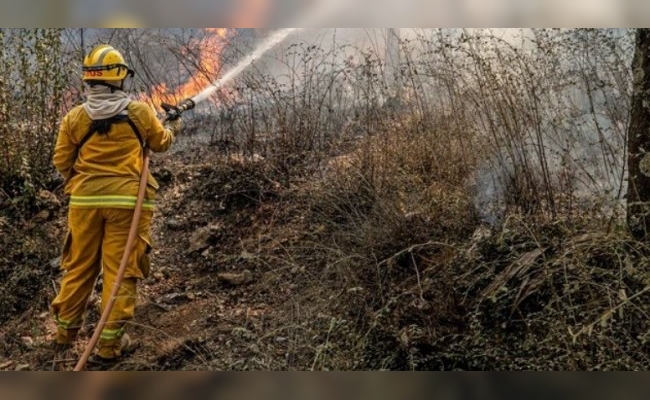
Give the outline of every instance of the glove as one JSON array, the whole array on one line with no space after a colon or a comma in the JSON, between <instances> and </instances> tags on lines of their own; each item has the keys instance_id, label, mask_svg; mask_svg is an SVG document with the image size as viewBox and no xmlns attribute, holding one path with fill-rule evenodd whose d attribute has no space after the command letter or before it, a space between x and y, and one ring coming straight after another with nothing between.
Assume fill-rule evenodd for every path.
<instances>
[{"instance_id":1,"label":"glove","mask_svg":"<svg viewBox=\"0 0 650 400\"><path fill-rule=\"evenodd\" d=\"M164 126L164 128L171 131L174 136L181 132L180 131L182 126L182 122L180 117L173 120L169 120L165 121Z\"/></svg>"}]
</instances>

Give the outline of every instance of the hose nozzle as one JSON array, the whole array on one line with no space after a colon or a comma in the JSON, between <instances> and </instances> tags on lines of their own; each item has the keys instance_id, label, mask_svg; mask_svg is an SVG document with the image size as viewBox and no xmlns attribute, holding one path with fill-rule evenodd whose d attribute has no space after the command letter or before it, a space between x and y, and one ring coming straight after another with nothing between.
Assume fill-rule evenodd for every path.
<instances>
[{"instance_id":1,"label":"hose nozzle","mask_svg":"<svg viewBox=\"0 0 650 400\"><path fill-rule=\"evenodd\" d=\"M179 118L183 112L194 108L196 104L191 98L189 98L182 101L176 106L165 103L162 103L161 106L167 114L165 120L175 120Z\"/></svg>"},{"instance_id":2,"label":"hose nozzle","mask_svg":"<svg viewBox=\"0 0 650 400\"><path fill-rule=\"evenodd\" d=\"M191 98L189 98L182 101L181 102L178 106L182 113L183 112L194 108L196 104L195 103Z\"/></svg>"}]
</instances>

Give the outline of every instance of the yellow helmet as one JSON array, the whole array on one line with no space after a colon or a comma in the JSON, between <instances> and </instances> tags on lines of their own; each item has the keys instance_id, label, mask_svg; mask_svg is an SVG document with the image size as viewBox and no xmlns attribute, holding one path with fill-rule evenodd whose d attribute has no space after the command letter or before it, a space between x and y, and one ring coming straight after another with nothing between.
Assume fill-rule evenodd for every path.
<instances>
[{"instance_id":1,"label":"yellow helmet","mask_svg":"<svg viewBox=\"0 0 650 400\"><path fill-rule=\"evenodd\" d=\"M102 44L95 47L84 59L82 68L84 81L120 81L124 79L128 76L131 76L135 73L129 68L120 52L111 46L106 44Z\"/></svg>"}]
</instances>

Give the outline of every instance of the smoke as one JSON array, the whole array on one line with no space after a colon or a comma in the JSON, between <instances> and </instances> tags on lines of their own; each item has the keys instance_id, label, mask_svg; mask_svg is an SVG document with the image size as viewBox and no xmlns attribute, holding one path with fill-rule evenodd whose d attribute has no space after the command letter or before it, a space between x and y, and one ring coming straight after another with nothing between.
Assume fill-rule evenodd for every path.
<instances>
[{"instance_id":1,"label":"smoke","mask_svg":"<svg viewBox=\"0 0 650 400\"><path fill-rule=\"evenodd\" d=\"M499 223L509 207L518 208L530 201L550 208L550 198L558 211L578 209L591 210L602 215L610 215L623 207L626 188L626 166L625 143L631 84L629 71L632 55L632 37L625 30L599 30L588 33L568 30L547 36L535 36L531 31L511 32L495 32L518 52L526 55L529 67L518 71L517 63L497 63L498 67L507 66L506 76L499 76L500 86L484 89L490 99L481 103L481 108L475 110L473 121L485 128L482 134L493 139L482 154L482 158L468 184L473 194L476 208L483 221L491 225ZM494 52L487 48L478 48L483 60L493 63ZM541 50L557 45L557 60L551 59L551 53L540 57Z\"/></svg>"},{"instance_id":2,"label":"smoke","mask_svg":"<svg viewBox=\"0 0 650 400\"><path fill-rule=\"evenodd\" d=\"M623 207L626 189L626 160L625 147L630 85L627 75L631 59L629 40L624 35L617 38L623 44L616 50L621 58L617 63L611 60L604 63L601 57L611 50L608 43L593 44L591 56L581 54L577 60L569 57L555 67L563 72L552 76L559 79L563 76L564 82L549 82L534 106L538 120L521 116L526 125L521 125L518 138L512 139L512 133L502 120L492 133L495 137L510 138L490 150L489 157L479 164L469 184L474 193L476 207L484 222L493 225L500 222L508 206L516 206L513 201L524 177L537 186L541 193L551 192L558 205L592 210L605 215Z\"/></svg>"},{"instance_id":3,"label":"smoke","mask_svg":"<svg viewBox=\"0 0 650 400\"><path fill-rule=\"evenodd\" d=\"M436 121L442 116L452 121L450 132L472 132L475 147L467 150L480 154L481 160L467 183L473 190L477 210L489 224L497 223L508 207L531 188L544 195L549 191L559 198L570 198L574 205L592 207L595 203L602 210L620 206L625 188L624 144L630 93L631 35L625 30L441 29L370 29L330 28L308 29L289 28L280 30L241 30L229 46L231 63L223 68L220 78L193 96L197 103L215 96L218 90L247 88L248 115L260 115L260 105L274 101L284 104L289 101L283 97L272 99L275 95L308 98L313 95L321 99L328 92L326 107L302 111L316 114L308 117L322 122L318 127L326 137L325 129L339 129L363 113L362 118L373 118L367 110L376 111L386 107L394 94L389 89L390 75L396 73L400 112L422 122L422 129L437 131ZM259 118L273 119L277 116L267 114ZM297 107L314 107L301 102Z\"/></svg>"},{"instance_id":4,"label":"smoke","mask_svg":"<svg viewBox=\"0 0 650 400\"><path fill-rule=\"evenodd\" d=\"M450 115L459 130L475 129L479 143L491 138L491 144L479 150L483 158L468 183L475 195L476 208L487 223L494 224L503 216L507 207L525 198L527 189L536 189L541 197L549 193L561 202L570 197L573 206L610 210L621 205L625 187L625 134L629 96L629 68L631 57L630 34L624 30L574 30L538 31L531 29L396 29L400 48L396 70L408 77L397 83L403 87L401 102L414 108L421 117L453 114L464 108L463 115ZM322 53L316 54L322 76L338 68L362 68L369 55L379 61L374 72L389 75L389 29L366 29L332 28L302 30L293 34L269 52L250 72L258 76L266 75L282 84L314 83L311 79L300 75L313 60L309 52L313 45ZM344 107L354 107L358 104L359 89L351 86L360 84L349 80L338 88L348 92L352 100L340 104ZM448 64L439 56L446 43L455 49ZM386 93L372 93L381 108L388 100ZM475 71L479 61L493 66L477 76ZM453 85L455 92L446 92L445 85ZM531 201L543 203L546 199L538 198ZM450 103L456 103L456 109L449 109Z\"/></svg>"}]
</instances>

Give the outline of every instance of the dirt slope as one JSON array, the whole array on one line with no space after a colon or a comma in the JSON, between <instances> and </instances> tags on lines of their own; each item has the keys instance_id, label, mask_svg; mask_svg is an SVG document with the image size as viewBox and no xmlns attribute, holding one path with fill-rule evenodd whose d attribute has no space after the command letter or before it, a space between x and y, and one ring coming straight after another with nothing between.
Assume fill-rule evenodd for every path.
<instances>
[{"instance_id":1,"label":"dirt slope","mask_svg":"<svg viewBox=\"0 0 650 400\"><path fill-rule=\"evenodd\" d=\"M136 317L128 331L142 343L135 353L111 368L118 370L351 370L404 369L519 370L647 369L650 364L648 325L650 247L631 238L621 226L610 229L589 212L554 218L543 215L509 215L500 227L477 227L471 204L459 188L434 179L423 192L417 184L410 202L403 189L404 179L391 170L381 189L366 186L368 181L356 171L328 180L321 176L286 179L275 163L257 156L224 153L223 149L189 141L168 154L154 155L151 168L161 185L155 221L151 276L141 283ZM68 354L55 354L46 347L55 329L47 310L60 276L54 260L65 228L65 209L59 189L52 188L55 196L39 195L28 218L0 216L1 274L4 281L0 302L1 329L0 370L72 370L98 317L96 297L92 299L81 340Z\"/></svg>"},{"instance_id":2,"label":"dirt slope","mask_svg":"<svg viewBox=\"0 0 650 400\"><path fill-rule=\"evenodd\" d=\"M289 338L280 331L267 330L283 319L284 304L294 286L278 269L260 265L253 252L257 246L273 246L284 239L265 237L265 232L278 216L274 202L278 202L279 183L268 180L254 164L243 163L243 159L216 159L218 152L200 145L157 155L152 158L152 170L161 184L154 229L155 248L152 254L152 273L140 286L136 318L128 332L143 344L131 357L112 367L119 370L207 369L285 369L290 367L288 357ZM54 355L46 348L55 328L47 311L47 303L60 276L57 270L48 265L42 266L50 276L52 283L38 303L23 311L22 316L11 321L1 333L19 343L5 350L5 357L0 357L2 369L30 369L35 370L72 369L99 316L96 307L98 298L93 296L81 338L75 349L64 355ZM63 206L48 224L49 229L58 228L50 234L62 233L65 217Z\"/></svg>"}]
</instances>

